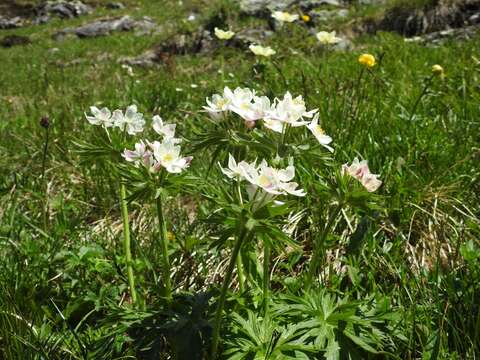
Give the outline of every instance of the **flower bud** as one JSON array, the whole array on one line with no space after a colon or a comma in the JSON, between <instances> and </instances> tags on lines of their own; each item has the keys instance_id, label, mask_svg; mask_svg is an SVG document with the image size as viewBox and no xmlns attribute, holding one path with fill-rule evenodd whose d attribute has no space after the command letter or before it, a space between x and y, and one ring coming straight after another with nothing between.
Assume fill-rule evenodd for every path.
<instances>
[{"instance_id":1,"label":"flower bud","mask_svg":"<svg viewBox=\"0 0 480 360\"><path fill-rule=\"evenodd\" d=\"M50 120L48 116L43 116L40 120L40 126L46 129L49 128L50 124Z\"/></svg>"},{"instance_id":2,"label":"flower bud","mask_svg":"<svg viewBox=\"0 0 480 360\"><path fill-rule=\"evenodd\" d=\"M431 68L433 74L438 76L443 77L444 75L444 71L443 67L437 64L436 64L432 66L432 70Z\"/></svg>"}]
</instances>

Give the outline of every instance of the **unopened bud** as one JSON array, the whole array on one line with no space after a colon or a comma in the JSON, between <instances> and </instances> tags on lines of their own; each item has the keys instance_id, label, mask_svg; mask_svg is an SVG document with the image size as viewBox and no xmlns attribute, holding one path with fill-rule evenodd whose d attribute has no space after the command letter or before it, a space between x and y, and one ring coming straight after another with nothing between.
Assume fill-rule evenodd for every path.
<instances>
[{"instance_id":1,"label":"unopened bud","mask_svg":"<svg viewBox=\"0 0 480 360\"><path fill-rule=\"evenodd\" d=\"M40 126L41 126L46 129L49 128L50 124L50 120L48 116L43 116L40 120Z\"/></svg>"}]
</instances>

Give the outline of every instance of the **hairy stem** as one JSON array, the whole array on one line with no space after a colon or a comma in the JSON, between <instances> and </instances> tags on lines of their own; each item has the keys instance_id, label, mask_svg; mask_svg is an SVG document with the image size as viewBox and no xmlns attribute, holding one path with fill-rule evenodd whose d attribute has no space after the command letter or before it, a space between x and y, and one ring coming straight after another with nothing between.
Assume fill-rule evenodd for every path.
<instances>
[{"instance_id":1,"label":"hairy stem","mask_svg":"<svg viewBox=\"0 0 480 360\"><path fill-rule=\"evenodd\" d=\"M241 246L248 232L245 226L244 221L242 221L240 230L236 240L235 244L228 266L223 283L220 296L218 303L216 312L215 317L213 330L212 337L211 359L214 360L216 359L219 340L219 336L222 316L227 291L229 287L231 281L232 275Z\"/></svg>"},{"instance_id":2,"label":"hairy stem","mask_svg":"<svg viewBox=\"0 0 480 360\"><path fill-rule=\"evenodd\" d=\"M168 252L168 239L166 223L163 210L162 198L163 196L161 193L156 200L157 211L159 231L159 236L160 244L162 255L163 278L164 288L164 295L167 299L171 299L172 294L171 285L171 273L169 257Z\"/></svg>"},{"instance_id":3,"label":"hairy stem","mask_svg":"<svg viewBox=\"0 0 480 360\"><path fill-rule=\"evenodd\" d=\"M263 296L264 310L265 316L268 314L269 298L270 274L270 252L271 254L270 246L265 240L264 243L264 248L263 271Z\"/></svg>"},{"instance_id":4,"label":"hairy stem","mask_svg":"<svg viewBox=\"0 0 480 360\"><path fill-rule=\"evenodd\" d=\"M123 222L124 240L124 249L126 261L127 269L127 273L130 290L131 293L132 303L136 304L137 300L137 296L135 286L135 281L132 263L131 244L130 239L130 235L129 218L127 205L125 184L121 183L120 186L120 194L121 210Z\"/></svg>"},{"instance_id":5,"label":"hairy stem","mask_svg":"<svg viewBox=\"0 0 480 360\"><path fill-rule=\"evenodd\" d=\"M324 244L325 240L333 225L337 217L340 212L342 207L340 202L335 208L330 217L326 225L319 238L315 241L314 246L314 251L312 259L310 264L309 269L306 286L307 286L307 290L311 288L313 278L317 272L320 259L323 254L324 248Z\"/></svg>"}]
</instances>

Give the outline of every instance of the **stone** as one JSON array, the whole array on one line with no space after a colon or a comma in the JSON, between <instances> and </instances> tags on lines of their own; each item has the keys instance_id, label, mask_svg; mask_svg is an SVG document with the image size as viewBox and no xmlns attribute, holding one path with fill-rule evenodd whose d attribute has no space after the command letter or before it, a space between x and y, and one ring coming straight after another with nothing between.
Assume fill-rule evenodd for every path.
<instances>
[{"instance_id":1,"label":"stone","mask_svg":"<svg viewBox=\"0 0 480 360\"><path fill-rule=\"evenodd\" d=\"M133 66L138 66L149 67L168 62L171 60L174 55L179 55L205 53L211 52L220 44L214 40L211 34L201 27L199 30L193 33L178 34L166 41L146 51L142 54L136 57L123 58L119 60L122 63Z\"/></svg>"},{"instance_id":2,"label":"stone","mask_svg":"<svg viewBox=\"0 0 480 360\"><path fill-rule=\"evenodd\" d=\"M349 10L347 9L340 9L338 10L316 10L312 11L309 15L311 16L314 21L329 21L336 18L344 18L348 16L349 14Z\"/></svg>"},{"instance_id":3,"label":"stone","mask_svg":"<svg viewBox=\"0 0 480 360\"><path fill-rule=\"evenodd\" d=\"M47 16L54 15L58 16L62 18L72 18L91 13L93 9L88 5L87 5L82 2L77 0L73 1L66 1L59 0L55 1L48 1L36 7L33 11L38 15L36 16L45 20Z\"/></svg>"},{"instance_id":4,"label":"stone","mask_svg":"<svg viewBox=\"0 0 480 360\"><path fill-rule=\"evenodd\" d=\"M109 2L111 3L108 3L104 6L108 9L115 10L118 10L125 9L125 5L119 2Z\"/></svg>"},{"instance_id":5,"label":"stone","mask_svg":"<svg viewBox=\"0 0 480 360\"><path fill-rule=\"evenodd\" d=\"M105 36L113 32L137 30L139 35L141 35L152 31L157 28L157 24L152 19L145 17L139 20L135 20L131 17L127 15L119 18L111 18L99 20L86 24L76 28L67 28L55 34L53 39L62 40L71 35L75 35L80 38L88 38L101 36Z\"/></svg>"},{"instance_id":6,"label":"stone","mask_svg":"<svg viewBox=\"0 0 480 360\"><path fill-rule=\"evenodd\" d=\"M7 29L16 28L20 27L24 25L24 20L20 17L18 16L11 18L0 16L0 29Z\"/></svg>"},{"instance_id":7,"label":"stone","mask_svg":"<svg viewBox=\"0 0 480 360\"><path fill-rule=\"evenodd\" d=\"M266 13L277 10L285 10L295 2L295 0L240 0L240 8L242 12L251 15L258 15L261 13Z\"/></svg>"},{"instance_id":8,"label":"stone","mask_svg":"<svg viewBox=\"0 0 480 360\"><path fill-rule=\"evenodd\" d=\"M446 41L451 40L467 40L475 37L480 29L478 25L465 26L467 27L453 29L453 28L445 30L434 32L420 36L416 36L403 39L407 42L416 42L428 45L429 44L437 45L441 44Z\"/></svg>"},{"instance_id":9,"label":"stone","mask_svg":"<svg viewBox=\"0 0 480 360\"><path fill-rule=\"evenodd\" d=\"M261 16L262 15L268 15L270 12L278 10L283 11L294 5L297 5L304 10L309 10L323 5L336 6L340 6L339 0L239 0L240 9L244 13L251 15Z\"/></svg>"},{"instance_id":10,"label":"stone","mask_svg":"<svg viewBox=\"0 0 480 360\"><path fill-rule=\"evenodd\" d=\"M31 44L31 40L27 37L26 36L14 35L10 35L3 37L0 41L0 46L7 48L20 45L26 45Z\"/></svg>"},{"instance_id":11,"label":"stone","mask_svg":"<svg viewBox=\"0 0 480 360\"><path fill-rule=\"evenodd\" d=\"M248 48L249 45L253 43L257 44L259 43L263 43L265 40L273 35L273 32L269 30L258 28L248 28L240 31L236 33L234 38L232 39L232 43L237 46L241 48Z\"/></svg>"}]
</instances>

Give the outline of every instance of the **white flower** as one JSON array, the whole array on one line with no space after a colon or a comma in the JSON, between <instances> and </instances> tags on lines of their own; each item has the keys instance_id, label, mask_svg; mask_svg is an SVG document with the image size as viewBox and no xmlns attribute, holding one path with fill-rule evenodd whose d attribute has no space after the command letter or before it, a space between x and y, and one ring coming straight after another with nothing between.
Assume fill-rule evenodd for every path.
<instances>
[{"instance_id":1,"label":"white flower","mask_svg":"<svg viewBox=\"0 0 480 360\"><path fill-rule=\"evenodd\" d=\"M153 164L152 152L146 148L147 147L143 141L139 141L141 142L135 144L135 150L129 150L125 149L121 156L124 157L126 161L130 162L134 162L137 167L141 164L148 168L154 165Z\"/></svg>"},{"instance_id":2,"label":"white flower","mask_svg":"<svg viewBox=\"0 0 480 360\"><path fill-rule=\"evenodd\" d=\"M209 114L212 118L217 119L220 117L223 112L227 112L229 110L230 100L221 95L217 94L213 94L210 101L207 97L206 101L208 106L203 106L203 110L204 108Z\"/></svg>"},{"instance_id":3,"label":"white flower","mask_svg":"<svg viewBox=\"0 0 480 360\"><path fill-rule=\"evenodd\" d=\"M283 133L285 123L282 122L277 120L273 120L266 118L264 120L264 126L272 130L273 131L280 133Z\"/></svg>"},{"instance_id":4,"label":"white flower","mask_svg":"<svg viewBox=\"0 0 480 360\"><path fill-rule=\"evenodd\" d=\"M317 33L316 36L320 43L326 45L335 44L341 41L343 39L336 37L336 33L335 31L329 32L323 31L321 31Z\"/></svg>"},{"instance_id":5,"label":"white flower","mask_svg":"<svg viewBox=\"0 0 480 360\"><path fill-rule=\"evenodd\" d=\"M320 126L318 123L319 118L319 114L317 113L314 117L312 121L308 126L308 128L313 134L321 145L323 146L331 152L335 151L334 150L331 146L327 145L332 142L332 138L330 136L326 135L324 131Z\"/></svg>"},{"instance_id":6,"label":"white flower","mask_svg":"<svg viewBox=\"0 0 480 360\"><path fill-rule=\"evenodd\" d=\"M297 14L291 14L287 12L277 11L276 11L272 13L272 18L280 22L288 22L290 23L295 21L299 19L299 15Z\"/></svg>"},{"instance_id":7,"label":"white flower","mask_svg":"<svg viewBox=\"0 0 480 360\"><path fill-rule=\"evenodd\" d=\"M258 45L253 45L253 44L249 46L249 48L255 55L260 56L269 57L276 54L276 51L274 50L270 47L265 47Z\"/></svg>"},{"instance_id":8,"label":"white flower","mask_svg":"<svg viewBox=\"0 0 480 360\"><path fill-rule=\"evenodd\" d=\"M317 109L309 111L306 111L305 103L301 95L293 99L291 93L287 92L282 100L276 99L273 109L266 114L266 119L277 121L289 124L293 127L305 126L309 122L302 121L304 117L311 118L317 111ZM273 129L278 127L278 124L270 122L267 126ZM272 126L273 123L276 126Z\"/></svg>"},{"instance_id":9,"label":"white flower","mask_svg":"<svg viewBox=\"0 0 480 360\"><path fill-rule=\"evenodd\" d=\"M174 138L175 134L176 124L164 124L164 123L161 117L157 115L156 114L153 118L153 122L152 124L153 128L156 133L165 137L166 138Z\"/></svg>"},{"instance_id":10,"label":"white flower","mask_svg":"<svg viewBox=\"0 0 480 360\"><path fill-rule=\"evenodd\" d=\"M244 161L242 161L237 164L235 160L231 154L229 154L228 165L228 169L220 166L221 170L227 177L232 178L236 178L240 179L245 178L251 172L255 171L254 163L250 164Z\"/></svg>"},{"instance_id":11,"label":"white flower","mask_svg":"<svg viewBox=\"0 0 480 360\"><path fill-rule=\"evenodd\" d=\"M360 160L356 157L349 167L348 163L342 166L342 173L344 174L346 173L360 181L367 191L372 192L376 191L380 187L383 182L378 179L378 175L370 173L367 160L358 161Z\"/></svg>"},{"instance_id":12,"label":"white flower","mask_svg":"<svg viewBox=\"0 0 480 360\"><path fill-rule=\"evenodd\" d=\"M268 97L263 96L261 97L254 96L250 102L244 101L240 105L234 102L233 101L230 107L230 111L234 112L244 119L247 122L253 122L262 119L266 116L267 112L272 110L272 106Z\"/></svg>"},{"instance_id":13,"label":"white flower","mask_svg":"<svg viewBox=\"0 0 480 360\"><path fill-rule=\"evenodd\" d=\"M105 107L101 109L99 109L95 106L91 106L90 109L92 116L90 116L85 113L85 116L89 123L93 125L101 125L106 128L109 127L113 126L113 121L111 113L109 109Z\"/></svg>"},{"instance_id":14,"label":"white flower","mask_svg":"<svg viewBox=\"0 0 480 360\"><path fill-rule=\"evenodd\" d=\"M153 152L154 157L157 162L154 166L155 170L159 170L160 167L164 167L168 172L173 173L180 173L189 166L192 159L192 157L180 157L180 146L176 145L171 139L167 139L161 143L157 141L149 144L149 145Z\"/></svg>"},{"instance_id":15,"label":"white flower","mask_svg":"<svg viewBox=\"0 0 480 360\"><path fill-rule=\"evenodd\" d=\"M247 187L247 191L249 195L250 200L255 201L262 200L260 201L270 200L277 195L285 195L289 194L297 196L304 196L305 192L301 189L297 189L298 185L296 182L291 182L295 175L295 169L292 164L285 169L276 169L269 166L264 159L258 167L253 163L249 163L242 161L237 164L231 154L229 154L228 169L221 168L223 173L230 178L235 178L237 181L246 180L250 183Z\"/></svg>"},{"instance_id":16,"label":"white flower","mask_svg":"<svg viewBox=\"0 0 480 360\"><path fill-rule=\"evenodd\" d=\"M143 114L137 112L137 105L131 105L126 109L125 114L120 110L115 110L113 114L114 125L122 130L126 130L128 134L133 135L143 131L143 126L145 125L145 121L143 118Z\"/></svg>"},{"instance_id":17,"label":"white flower","mask_svg":"<svg viewBox=\"0 0 480 360\"><path fill-rule=\"evenodd\" d=\"M216 37L222 40L228 40L232 38L235 34L234 32L229 30L225 31L215 27L214 32Z\"/></svg>"}]
</instances>

